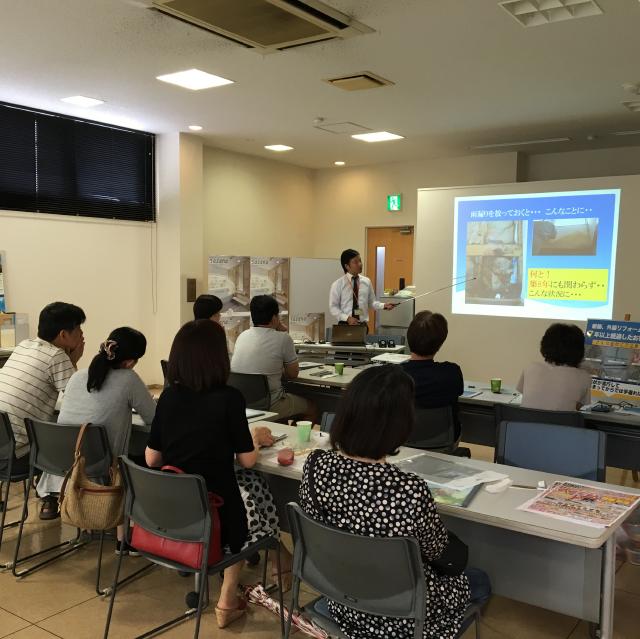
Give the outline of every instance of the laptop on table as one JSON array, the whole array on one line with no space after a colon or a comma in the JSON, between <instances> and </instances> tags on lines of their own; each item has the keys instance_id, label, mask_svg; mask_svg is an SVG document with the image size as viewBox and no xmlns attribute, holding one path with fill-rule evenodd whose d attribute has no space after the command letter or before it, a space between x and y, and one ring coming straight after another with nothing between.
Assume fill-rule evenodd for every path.
<instances>
[{"instance_id":1,"label":"laptop on table","mask_svg":"<svg viewBox=\"0 0 640 639\"><path fill-rule=\"evenodd\" d=\"M331 340L331 344L335 346L366 346L366 341L367 327L364 325L354 325L340 324L332 326Z\"/></svg>"}]
</instances>

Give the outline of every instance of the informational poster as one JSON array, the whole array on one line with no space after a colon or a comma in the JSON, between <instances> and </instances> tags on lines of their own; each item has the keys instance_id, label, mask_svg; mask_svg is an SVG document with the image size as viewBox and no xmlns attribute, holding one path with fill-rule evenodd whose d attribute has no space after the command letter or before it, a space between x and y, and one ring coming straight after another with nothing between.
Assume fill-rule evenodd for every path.
<instances>
[{"instance_id":1,"label":"informational poster","mask_svg":"<svg viewBox=\"0 0 640 639\"><path fill-rule=\"evenodd\" d=\"M6 311L5 293L4 284L4 274L5 260L4 253L0 251L0 313Z\"/></svg>"},{"instance_id":2,"label":"informational poster","mask_svg":"<svg viewBox=\"0 0 640 639\"><path fill-rule=\"evenodd\" d=\"M311 342L315 343L325 339L325 313L297 313L290 315L289 321L289 332L294 342Z\"/></svg>"},{"instance_id":3,"label":"informational poster","mask_svg":"<svg viewBox=\"0 0 640 639\"><path fill-rule=\"evenodd\" d=\"M610 403L628 402L634 405L640 405L640 323L627 321L601 320L588 320L585 336L585 363L593 376L591 393L593 401L604 401Z\"/></svg>"},{"instance_id":4,"label":"informational poster","mask_svg":"<svg viewBox=\"0 0 640 639\"><path fill-rule=\"evenodd\" d=\"M229 352L233 353L236 340L241 333L251 327L250 302L255 295L272 295L278 302L280 308L282 325L288 327L290 268L290 258L274 257L227 256L209 256L208 261L208 293L219 297L223 303L221 322L226 332Z\"/></svg>"},{"instance_id":5,"label":"informational poster","mask_svg":"<svg viewBox=\"0 0 640 639\"><path fill-rule=\"evenodd\" d=\"M580 320L595 316L612 318L620 189L603 190L464 197L455 198L454 224L453 275L455 285L452 297L452 313Z\"/></svg>"},{"instance_id":6,"label":"informational poster","mask_svg":"<svg viewBox=\"0 0 640 639\"><path fill-rule=\"evenodd\" d=\"M251 266L250 293L251 298L258 295L271 295L275 297L280 307L280 312L288 312L289 308L289 297L290 263L289 258L277 257L251 257Z\"/></svg>"},{"instance_id":7,"label":"informational poster","mask_svg":"<svg viewBox=\"0 0 640 639\"><path fill-rule=\"evenodd\" d=\"M247 256L211 256L208 262L208 293L219 297L223 303L223 312L231 310L235 312L248 313L251 296L250 288L251 278L251 258Z\"/></svg>"}]
</instances>

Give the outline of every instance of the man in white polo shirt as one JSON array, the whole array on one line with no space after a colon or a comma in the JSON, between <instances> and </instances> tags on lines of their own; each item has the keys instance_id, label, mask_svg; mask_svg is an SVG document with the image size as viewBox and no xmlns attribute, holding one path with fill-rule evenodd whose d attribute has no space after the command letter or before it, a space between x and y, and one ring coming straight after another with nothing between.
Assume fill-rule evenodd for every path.
<instances>
[{"instance_id":1,"label":"man in white polo shirt","mask_svg":"<svg viewBox=\"0 0 640 639\"><path fill-rule=\"evenodd\" d=\"M292 339L280 321L278 301L270 295L261 295L251 298L250 309L253 327L240 334L236 341L231 362L231 370L235 373L267 375L271 396L271 405L269 410L278 413L278 419L299 416L314 420L314 409L313 404L304 398L285 392L282 383L282 377L293 379L298 377L299 371L298 359Z\"/></svg>"},{"instance_id":2,"label":"man in white polo shirt","mask_svg":"<svg viewBox=\"0 0 640 639\"><path fill-rule=\"evenodd\" d=\"M376 301L372 285L370 279L362 275L363 264L360 254L355 249L347 249L341 253L341 266L346 274L331 285L329 301L330 311L338 324L347 324L352 325L367 324L369 317L369 309L380 310L391 310L396 305Z\"/></svg>"}]
</instances>

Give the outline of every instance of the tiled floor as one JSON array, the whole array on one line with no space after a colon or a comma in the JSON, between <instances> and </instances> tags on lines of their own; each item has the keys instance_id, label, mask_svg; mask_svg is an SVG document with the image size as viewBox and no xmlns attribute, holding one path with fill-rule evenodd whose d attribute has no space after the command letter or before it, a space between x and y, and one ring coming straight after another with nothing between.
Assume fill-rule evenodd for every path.
<instances>
[{"instance_id":1,"label":"tiled floor","mask_svg":"<svg viewBox=\"0 0 640 639\"><path fill-rule=\"evenodd\" d=\"M93 639L102 637L108 601L95 595L94 585L97 545L93 544L21 580L16 580L9 571L0 572L0 638L23 639ZM135 581L122 590L116 601L110 637L116 639L129 638L163 621L184 611L184 596L193 583L165 569L155 569L151 573ZM494 597L486 608L482 624L482 639L588 639L587 625L575 619L523 604L501 597ZM640 567L620 562L617 576L615 610L615 639L638 639L640 635ZM247 639L276 639L280 636L277 617L262 607L251 605L247 618L223 630L218 630L211 608L204 613L200 636L204 639L220 639L241 636ZM57 540L71 529L61 528L59 521L44 523L37 520L37 508L34 502L27 528L25 551L38 549ZM17 529L8 529L0 553L1 566L12 559ZM193 622L189 621L161 635L167 639L190 638L193 634ZM629 473L612 468L607 479L614 483L634 485ZM110 579L116 564L111 541L105 561L104 577ZM10 520L18 516L19 490L14 490L8 514ZM491 459L492 449L472 445L473 458ZM260 580L257 569L245 569L242 582L249 585ZM144 559L126 558L127 571L143 564ZM212 600L217 597L219 582L217 578L211 578ZM476 637L471 628L465 635L465 639ZM313 594L306 591L305 600Z\"/></svg>"}]
</instances>

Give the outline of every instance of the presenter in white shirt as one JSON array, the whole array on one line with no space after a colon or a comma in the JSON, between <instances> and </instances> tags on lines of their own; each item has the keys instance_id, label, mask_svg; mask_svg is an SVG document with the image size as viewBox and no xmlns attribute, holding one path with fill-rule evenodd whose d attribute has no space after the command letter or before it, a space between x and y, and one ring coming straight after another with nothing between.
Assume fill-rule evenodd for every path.
<instances>
[{"instance_id":1,"label":"presenter in white shirt","mask_svg":"<svg viewBox=\"0 0 640 639\"><path fill-rule=\"evenodd\" d=\"M345 274L331 285L329 302L331 314L339 324L358 325L367 323L369 319L369 309L380 310L390 310L394 308L394 304L380 302L376 300L370 279L365 276L361 275L363 266L360 254L355 249L347 249L341 253L341 264Z\"/></svg>"}]
</instances>

